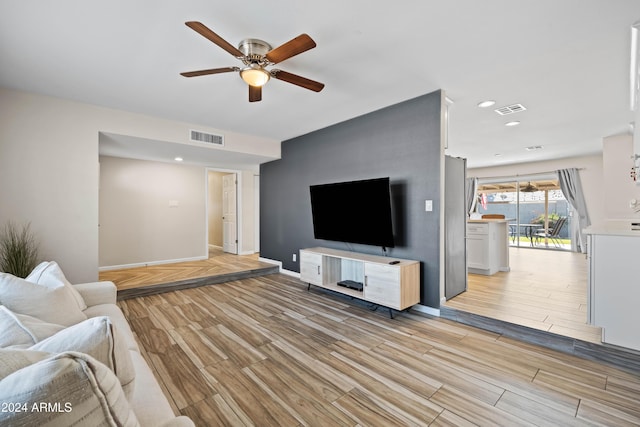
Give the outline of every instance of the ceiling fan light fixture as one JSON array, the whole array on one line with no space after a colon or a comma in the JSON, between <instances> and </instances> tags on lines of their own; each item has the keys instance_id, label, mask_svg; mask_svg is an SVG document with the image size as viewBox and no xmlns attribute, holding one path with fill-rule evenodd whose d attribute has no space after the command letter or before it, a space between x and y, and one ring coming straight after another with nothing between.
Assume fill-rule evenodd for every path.
<instances>
[{"instance_id":1,"label":"ceiling fan light fixture","mask_svg":"<svg viewBox=\"0 0 640 427\"><path fill-rule=\"evenodd\" d=\"M531 181L529 181L527 185L520 189L522 190L519 191L523 192L532 193L530 192L535 192L539 191L538 188L531 184Z\"/></svg>"},{"instance_id":2,"label":"ceiling fan light fixture","mask_svg":"<svg viewBox=\"0 0 640 427\"><path fill-rule=\"evenodd\" d=\"M270 73L258 66L253 65L245 68L240 71L240 76L248 85L256 87L261 87L269 81L270 77Z\"/></svg>"}]
</instances>

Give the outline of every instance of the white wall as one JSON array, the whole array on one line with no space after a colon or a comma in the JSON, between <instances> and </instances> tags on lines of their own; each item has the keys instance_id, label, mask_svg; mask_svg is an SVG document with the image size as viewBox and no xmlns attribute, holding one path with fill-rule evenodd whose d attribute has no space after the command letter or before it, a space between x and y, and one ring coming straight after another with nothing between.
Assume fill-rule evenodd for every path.
<instances>
[{"instance_id":1,"label":"white wall","mask_svg":"<svg viewBox=\"0 0 640 427\"><path fill-rule=\"evenodd\" d=\"M219 130L199 125L172 121L70 101L0 88L0 225L9 220L20 222L31 222L32 229L40 241L41 254L44 259L54 259L60 264L70 281L77 282L97 280L99 260L98 249L98 185L99 179L98 146L99 132L107 132L144 138L187 143L188 129L195 128L215 133ZM225 149L275 157L280 157L280 141L229 132L225 132ZM206 179L203 171L202 182Z\"/></svg>"},{"instance_id":2,"label":"white wall","mask_svg":"<svg viewBox=\"0 0 640 427\"><path fill-rule=\"evenodd\" d=\"M581 169L579 173L584 193L589 215L592 223L601 222L605 217L605 213L603 199L605 188L603 181L603 171L602 156L596 155L592 156L576 157L540 162L536 162L481 168L469 169L467 173L469 178L474 177L482 178L523 175L554 171L565 168L576 168Z\"/></svg>"},{"instance_id":3,"label":"white wall","mask_svg":"<svg viewBox=\"0 0 640 427\"><path fill-rule=\"evenodd\" d=\"M206 193L202 167L100 156L99 231L99 267L108 267L202 258L206 258Z\"/></svg>"},{"instance_id":4,"label":"white wall","mask_svg":"<svg viewBox=\"0 0 640 427\"><path fill-rule=\"evenodd\" d=\"M632 158L633 150L633 139L631 134L622 134L607 137L603 139L603 152L604 186L606 190L604 193L603 202L605 209L605 218L608 220L637 219L640 215L630 208L629 203L631 199L636 199L640 201L640 187L630 177L630 173L634 163Z\"/></svg>"},{"instance_id":5,"label":"white wall","mask_svg":"<svg viewBox=\"0 0 640 427\"><path fill-rule=\"evenodd\" d=\"M241 216L241 222L239 225L240 232L238 253L242 255L246 255L254 253L255 239L255 216L259 214L259 206L255 206L255 200L254 189L255 185L254 178L254 173L251 171L242 171L240 174L240 195L239 202L241 202L239 213Z\"/></svg>"}]
</instances>

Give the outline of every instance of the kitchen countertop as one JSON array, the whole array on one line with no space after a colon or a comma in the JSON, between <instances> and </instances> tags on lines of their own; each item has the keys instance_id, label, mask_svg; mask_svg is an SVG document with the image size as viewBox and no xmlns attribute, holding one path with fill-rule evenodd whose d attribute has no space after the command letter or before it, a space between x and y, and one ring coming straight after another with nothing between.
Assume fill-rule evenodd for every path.
<instances>
[{"instance_id":1,"label":"kitchen countertop","mask_svg":"<svg viewBox=\"0 0 640 427\"><path fill-rule=\"evenodd\" d=\"M631 236L640 237L640 225L636 226L632 226L631 223L640 223L640 219L636 220L614 220L602 222L603 223L594 224L584 229L585 234L606 235Z\"/></svg>"}]
</instances>

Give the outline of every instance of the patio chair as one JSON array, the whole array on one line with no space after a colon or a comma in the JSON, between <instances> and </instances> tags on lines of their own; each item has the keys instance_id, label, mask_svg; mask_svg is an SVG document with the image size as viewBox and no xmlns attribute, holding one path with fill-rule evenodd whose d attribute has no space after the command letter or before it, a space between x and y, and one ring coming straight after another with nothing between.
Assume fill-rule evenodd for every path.
<instances>
[{"instance_id":1,"label":"patio chair","mask_svg":"<svg viewBox=\"0 0 640 427\"><path fill-rule=\"evenodd\" d=\"M560 243L559 234L567 219L566 217L560 217L556 222L551 230L545 232L544 230L536 232L534 235L535 239L535 244L537 245L539 240L547 238L551 240L557 248L560 248Z\"/></svg>"}]
</instances>

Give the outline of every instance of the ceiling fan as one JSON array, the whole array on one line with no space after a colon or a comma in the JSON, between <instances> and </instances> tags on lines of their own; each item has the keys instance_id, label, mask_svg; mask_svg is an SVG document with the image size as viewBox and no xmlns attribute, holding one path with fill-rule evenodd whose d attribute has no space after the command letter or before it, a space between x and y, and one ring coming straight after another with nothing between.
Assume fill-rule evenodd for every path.
<instances>
[{"instance_id":1,"label":"ceiling fan","mask_svg":"<svg viewBox=\"0 0 640 427\"><path fill-rule=\"evenodd\" d=\"M217 45L241 61L245 67L225 67L180 73L183 77L190 77L231 72L239 72L240 76L249 86L249 101L254 102L262 100L262 86L268 82L271 77L320 93L325 84L278 69L266 69L266 67L276 64L315 47L316 43L306 34L302 34L276 48L272 48L267 42L257 39L243 39L236 48L203 24L194 20L184 23L190 28Z\"/></svg>"},{"instance_id":2,"label":"ceiling fan","mask_svg":"<svg viewBox=\"0 0 640 427\"><path fill-rule=\"evenodd\" d=\"M534 185L531 184L531 181L529 181L527 185L523 187L520 191L523 192L537 192L538 190L538 188Z\"/></svg>"}]
</instances>

